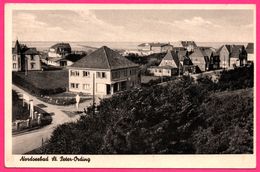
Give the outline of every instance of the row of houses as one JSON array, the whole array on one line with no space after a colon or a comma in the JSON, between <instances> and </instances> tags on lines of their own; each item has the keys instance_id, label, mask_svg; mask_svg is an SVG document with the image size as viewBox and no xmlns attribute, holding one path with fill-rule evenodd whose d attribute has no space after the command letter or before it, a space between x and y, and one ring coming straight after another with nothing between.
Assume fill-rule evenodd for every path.
<instances>
[{"instance_id":1,"label":"row of houses","mask_svg":"<svg viewBox=\"0 0 260 172\"><path fill-rule=\"evenodd\" d=\"M146 43L139 44L137 47L137 50L141 53L145 54L150 53L148 54L155 53L163 53L168 51L179 50L184 50L184 49L188 51L189 52L193 51L194 49L198 47L194 41L182 41L181 40L180 45L181 46L175 47L169 43L162 43L158 42Z\"/></svg>"},{"instance_id":2,"label":"row of houses","mask_svg":"<svg viewBox=\"0 0 260 172\"><path fill-rule=\"evenodd\" d=\"M12 71L41 70L42 68L42 64L51 65L49 66L63 67L70 66L75 62L82 58L82 57L86 55L86 53L82 51L72 51L71 48L70 44L66 43L58 43L50 47L47 56L42 55L35 47L28 47L24 44L19 43L18 39L17 41L16 39L15 45L12 49Z\"/></svg>"},{"instance_id":3,"label":"row of houses","mask_svg":"<svg viewBox=\"0 0 260 172\"><path fill-rule=\"evenodd\" d=\"M250 60L251 62L255 59L254 52L254 43L249 43L245 49L245 45L225 45L221 46L218 50L216 50L210 47L193 47L188 50L187 48L183 49L177 48L173 50L169 50L158 66L153 66L147 69L148 71L156 76L170 76L179 74L190 73L204 72L206 71L220 69L218 68L231 69L237 67L246 65Z\"/></svg>"},{"instance_id":4,"label":"row of houses","mask_svg":"<svg viewBox=\"0 0 260 172\"><path fill-rule=\"evenodd\" d=\"M137 87L140 87L140 70L139 66L117 52L105 46L100 48L76 61L76 62L69 66L67 66L69 77L68 76L69 86L69 91L103 96L104 95L111 95L115 93ZM207 47L196 47L191 51L182 48L169 50L161 62L159 66L154 66L148 69L152 73L157 76L169 76L186 73L184 72L193 73L197 72L197 70L204 71L217 69L221 67L234 67L234 64L240 66L247 63L248 52L244 46L236 45L223 45L216 51ZM17 39L14 49L13 47L13 64L15 63L19 67L14 71L35 70L41 70L41 63L39 53L35 48L29 48L21 44L20 45ZM253 48L251 51L254 52Z\"/></svg>"}]
</instances>

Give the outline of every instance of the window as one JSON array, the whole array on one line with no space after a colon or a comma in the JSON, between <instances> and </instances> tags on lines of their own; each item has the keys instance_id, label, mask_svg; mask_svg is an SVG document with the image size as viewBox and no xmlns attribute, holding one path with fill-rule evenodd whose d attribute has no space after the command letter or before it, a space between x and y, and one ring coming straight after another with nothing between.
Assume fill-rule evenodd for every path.
<instances>
[{"instance_id":1,"label":"window","mask_svg":"<svg viewBox=\"0 0 260 172\"><path fill-rule=\"evenodd\" d=\"M162 73L162 71L163 70L159 69L159 73Z\"/></svg>"},{"instance_id":2,"label":"window","mask_svg":"<svg viewBox=\"0 0 260 172\"><path fill-rule=\"evenodd\" d=\"M31 63L31 69L34 69L35 67L35 63Z\"/></svg>"},{"instance_id":3,"label":"window","mask_svg":"<svg viewBox=\"0 0 260 172\"><path fill-rule=\"evenodd\" d=\"M97 72L97 78L106 78L106 73L104 72Z\"/></svg>"},{"instance_id":4,"label":"window","mask_svg":"<svg viewBox=\"0 0 260 172\"><path fill-rule=\"evenodd\" d=\"M70 72L70 76L79 76L79 71L75 70L71 70Z\"/></svg>"},{"instance_id":5,"label":"window","mask_svg":"<svg viewBox=\"0 0 260 172\"><path fill-rule=\"evenodd\" d=\"M16 63L13 63L13 69L16 69L17 65L16 67Z\"/></svg>"},{"instance_id":6,"label":"window","mask_svg":"<svg viewBox=\"0 0 260 172\"><path fill-rule=\"evenodd\" d=\"M136 69L131 69L130 72L131 75L136 75Z\"/></svg>"},{"instance_id":7,"label":"window","mask_svg":"<svg viewBox=\"0 0 260 172\"><path fill-rule=\"evenodd\" d=\"M30 57L32 62L33 60L34 62L34 55L32 55Z\"/></svg>"},{"instance_id":8,"label":"window","mask_svg":"<svg viewBox=\"0 0 260 172\"><path fill-rule=\"evenodd\" d=\"M127 75L127 70L124 70L122 71L124 76L126 77Z\"/></svg>"},{"instance_id":9,"label":"window","mask_svg":"<svg viewBox=\"0 0 260 172\"><path fill-rule=\"evenodd\" d=\"M71 83L71 88L78 89L79 85L78 83Z\"/></svg>"},{"instance_id":10,"label":"window","mask_svg":"<svg viewBox=\"0 0 260 172\"><path fill-rule=\"evenodd\" d=\"M13 61L16 61L16 55L13 55Z\"/></svg>"},{"instance_id":11,"label":"window","mask_svg":"<svg viewBox=\"0 0 260 172\"><path fill-rule=\"evenodd\" d=\"M90 77L90 72L88 71L83 71L83 77Z\"/></svg>"},{"instance_id":12,"label":"window","mask_svg":"<svg viewBox=\"0 0 260 172\"><path fill-rule=\"evenodd\" d=\"M112 79L119 78L120 78L120 74L119 71L113 71L112 74Z\"/></svg>"},{"instance_id":13,"label":"window","mask_svg":"<svg viewBox=\"0 0 260 172\"><path fill-rule=\"evenodd\" d=\"M85 90L89 90L90 88L90 84L83 84L83 89Z\"/></svg>"}]
</instances>

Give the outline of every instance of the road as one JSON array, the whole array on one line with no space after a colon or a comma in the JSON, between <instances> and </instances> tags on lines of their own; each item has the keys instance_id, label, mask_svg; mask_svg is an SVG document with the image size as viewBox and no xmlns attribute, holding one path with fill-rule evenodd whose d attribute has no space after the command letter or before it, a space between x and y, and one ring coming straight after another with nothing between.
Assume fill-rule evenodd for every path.
<instances>
[{"instance_id":1,"label":"road","mask_svg":"<svg viewBox=\"0 0 260 172\"><path fill-rule=\"evenodd\" d=\"M40 147L42 144L42 139L45 141L49 139L54 129L59 125L67 122L71 122L76 121L79 117L79 115L72 117L70 117L63 112L63 110L77 111L74 105L68 106L62 106L52 105L44 102L31 95L18 87L14 85L12 85L12 89L19 93L24 93L30 96L34 103L34 105L41 104L45 105L47 107L41 108L44 110L49 113L55 114L51 117L53 118L52 124L46 126L42 128L24 133L15 135L12 138L12 145L13 151L12 149L13 154L23 154L30 151ZM89 106L91 101L88 101L81 104L80 103L80 107L79 111L83 109L83 107Z\"/></svg>"}]
</instances>

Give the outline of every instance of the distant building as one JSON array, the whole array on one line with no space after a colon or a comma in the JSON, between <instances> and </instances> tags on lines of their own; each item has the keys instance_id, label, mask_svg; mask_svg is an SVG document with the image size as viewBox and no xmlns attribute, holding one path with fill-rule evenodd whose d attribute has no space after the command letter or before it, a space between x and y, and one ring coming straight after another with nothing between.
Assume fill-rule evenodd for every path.
<instances>
[{"instance_id":1,"label":"distant building","mask_svg":"<svg viewBox=\"0 0 260 172\"><path fill-rule=\"evenodd\" d=\"M150 43L143 43L138 45L138 50L141 51L151 51L151 48Z\"/></svg>"},{"instance_id":2,"label":"distant building","mask_svg":"<svg viewBox=\"0 0 260 172\"><path fill-rule=\"evenodd\" d=\"M20 44L18 40L17 39L15 45L12 49L12 71L23 71L30 70L28 71L35 70L41 70L41 64L40 57L39 53L36 48L32 47L30 47L30 48L23 44Z\"/></svg>"},{"instance_id":3,"label":"distant building","mask_svg":"<svg viewBox=\"0 0 260 172\"><path fill-rule=\"evenodd\" d=\"M161 52L165 52L172 51L174 47L173 48L173 44L172 46L169 42L168 44L162 45L161 48Z\"/></svg>"},{"instance_id":4,"label":"distant building","mask_svg":"<svg viewBox=\"0 0 260 172\"><path fill-rule=\"evenodd\" d=\"M246 47L247 55L247 60L253 62L255 61L255 56L254 47L254 43L248 43Z\"/></svg>"},{"instance_id":5,"label":"distant building","mask_svg":"<svg viewBox=\"0 0 260 172\"><path fill-rule=\"evenodd\" d=\"M49 48L48 57L58 58L65 57L65 56L70 54L71 52L71 47L69 43L58 43L54 45Z\"/></svg>"},{"instance_id":6,"label":"distant building","mask_svg":"<svg viewBox=\"0 0 260 172\"><path fill-rule=\"evenodd\" d=\"M190 51L188 52L194 51L195 48L197 48L197 46L195 42L193 41L181 41L181 43L182 47L186 48L186 50Z\"/></svg>"},{"instance_id":7,"label":"distant building","mask_svg":"<svg viewBox=\"0 0 260 172\"><path fill-rule=\"evenodd\" d=\"M130 61L126 58L122 56L117 52L105 46L103 46L90 54L82 58L69 67L68 66L69 78L69 91L74 92L79 92L98 95L102 96L107 95L111 95L117 92L123 91L129 89L140 86L140 82L139 65L136 64Z\"/></svg>"},{"instance_id":8,"label":"distant building","mask_svg":"<svg viewBox=\"0 0 260 172\"><path fill-rule=\"evenodd\" d=\"M224 45L220 47L217 52L219 54L220 60L220 67L225 68L233 68L237 66L242 66L246 64L247 64L247 52L244 46L245 45Z\"/></svg>"},{"instance_id":9,"label":"distant building","mask_svg":"<svg viewBox=\"0 0 260 172\"><path fill-rule=\"evenodd\" d=\"M138 46L138 50L141 51L152 51L154 53L160 53L169 51L173 50L173 46L169 43L161 43L157 42L159 43L143 43L139 45Z\"/></svg>"}]
</instances>

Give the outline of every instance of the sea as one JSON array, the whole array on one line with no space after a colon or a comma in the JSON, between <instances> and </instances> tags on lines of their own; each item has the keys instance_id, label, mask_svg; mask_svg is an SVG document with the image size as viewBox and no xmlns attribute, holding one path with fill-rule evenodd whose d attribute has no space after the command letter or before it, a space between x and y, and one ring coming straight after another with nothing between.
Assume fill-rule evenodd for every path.
<instances>
[{"instance_id":1,"label":"sea","mask_svg":"<svg viewBox=\"0 0 260 172\"><path fill-rule=\"evenodd\" d=\"M89 49L98 48L103 47L101 46L106 46L112 49L123 50L137 50L137 46L142 43L145 43L143 42L67 42L65 43L69 43L73 51L88 51ZM35 47L40 51L46 51L53 45L61 42L53 41L19 41L20 43L28 45L26 46L29 47ZM246 46L248 42L196 42L197 46L203 46L212 47L216 49L225 44L229 44L242 45ZM175 42L170 42L173 46L177 47L180 46L179 40ZM15 42L15 41L12 42L14 48Z\"/></svg>"}]
</instances>

